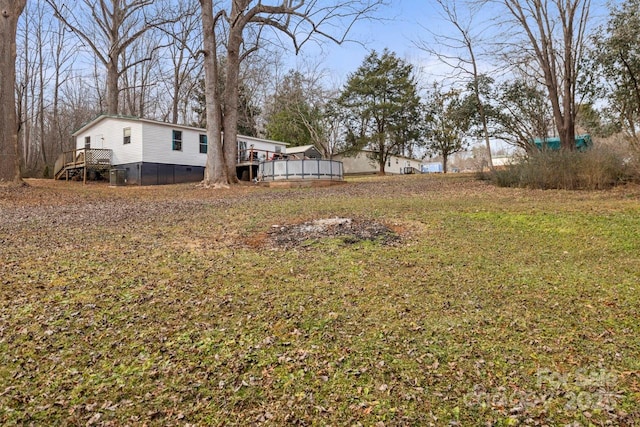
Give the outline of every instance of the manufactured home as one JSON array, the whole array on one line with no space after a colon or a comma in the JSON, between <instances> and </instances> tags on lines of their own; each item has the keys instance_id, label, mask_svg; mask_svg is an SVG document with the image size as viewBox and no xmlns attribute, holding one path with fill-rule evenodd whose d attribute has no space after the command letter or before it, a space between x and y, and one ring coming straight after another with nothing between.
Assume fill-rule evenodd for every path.
<instances>
[{"instance_id":1,"label":"manufactured home","mask_svg":"<svg viewBox=\"0 0 640 427\"><path fill-rule=\"evenodd\" d=\"M132 117L103 115L90 122L73 133L77 148L69 153L63 153L56 164L55 176L60 179L83 173L86 180L88 175L103 174L115 171L120 171L126 184L147 185L167 184L202 181L204 173L208 148L208 143L205 129ZM259 162L285 152L288 144L281 142L239 135L237 164L238 178L245 179L256 176Z\"/></svg>"},{"instance_id":2,"label":"manufactured home","mask_svg":"<svg viewBox=\"0 0 640 427\"><path fill-rule=\"evenodd\" d=\"M342 162L344 166L344 175L373 174L379 173L379 166L378 161L374 158L375 152L366 150L361 150L354 154L337 154L333 158ZM421 169L421 161L416 159L397 155L390 155L385 166L385 174L403 174L420 173Z\"/></svg>"}]
</instances>

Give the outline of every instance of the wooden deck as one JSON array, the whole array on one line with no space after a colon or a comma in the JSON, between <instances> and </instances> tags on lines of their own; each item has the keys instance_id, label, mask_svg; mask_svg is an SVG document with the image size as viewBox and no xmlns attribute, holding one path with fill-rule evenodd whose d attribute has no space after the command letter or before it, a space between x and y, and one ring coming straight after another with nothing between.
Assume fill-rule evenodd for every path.
<instances>
[{"instance_id":1,"label":"wooden deck","mask_svg":"<svg viewBox=\"0 0 640 427\"><path fill-rule=\"evenodd\" d=\"M112 150L106 149L100 149L82 148L61 153L55 163L54 174L54 178L68 180L80 177L86 183L88 177L93 173L101 173L108 172L111 167Z\"/></svg>"}]
</instances>

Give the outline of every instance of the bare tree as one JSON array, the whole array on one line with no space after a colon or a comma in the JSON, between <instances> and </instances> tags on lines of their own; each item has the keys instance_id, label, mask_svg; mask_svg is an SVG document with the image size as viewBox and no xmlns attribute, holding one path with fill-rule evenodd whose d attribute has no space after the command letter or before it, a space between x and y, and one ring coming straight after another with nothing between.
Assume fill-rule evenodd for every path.
<instances>
[{"instance_id":1,"label":"bare tree","mask_svg":"<svg viewBox=\"0 0 640 427\"><path fill-rule=\"evenodd\" d=\"M63 137L61 140L61 151L69 150L75 148L75 142L71 136L71 133L98 115L101 111L99 107L101 94L96 89L92 81L92 77L86 77L76 74L71 74L60 86L60 107L59 117L61 133Z\"/></svg>"},{"instance_id":2,"label":"bare tree","mask_svg":"<svg viewBox=\"0 0 640 427\"><path fill-rule=\"evenodd\" d=\"M162 80L163 85L166 89L166 93L170 94L170 103L164 116L172 123L181 123L189 124L187 117L187 108L191 100L192 94L199 80L203 65L202 58L198 55L201 43L202 26L197 13L198 2L192 0L180 3L182 19L165 27L164 31L172 43L167 43L166 52L168 57L165 74Z\"/></svg>"},{"instance_id":3,"label":"bare tree","mask_svg":"<svg viewBox=\"0 0 640 427\"><path fill-rule=\"evenodd\" d=\"M65 125L65 119L61 116L62 90L65 85L69 83L72 77L72 71L71 66L76 56L75 50L66 48L66 45L69 40L64 24L58 21L58 25L55 29L56 36L51 47L53 60L54 77L53 79L52 98L51 139L52 159L56 159L54 156L70 149L68 142L70 140L69 136L74 129ZM75 112L72 116L79 117Z\"/></svg>"},{"instance_id":4,"label":"bare tree","mask_svg":"<svg viewBox=\"0 0 640 427\"><path fill-rule=\"evenodd\" d=\"M71 8L59 0L45 0L54 10L55 16L67 25L90 49L99 61L106 68L107 108L107 114L118 114L119 108L120 77L130 68L134 67L142 62L152 60L148 55L133 61L126 60L126 53L133 43L139 39L149 31L170 22L175 22L178 18L170 12L170 3L151 0L102 0L98 2L91 0L82 0L76 3L75 7Z\"/></svg>"},{"instance_id":5,"label":"bare tree","mask_svg":"<svg viewBox=\"0 0 640 427\"><path fill-rule=\"evenodd\" d=\"M443 63L451 68L456 75L466 75L468 79L468 85L472 93L487 151L488 166L493 169L486 103L482 95L482 85L486 78L479 70L477 46L482 43L480 36L481 31L474 19L478 11L478 4L470 3L465 4L466 14L460 14L458 7L459 1L436 0L442 15L446 21L452 25L457 35L445 34L436 34L430 31L434 37L434 44L422 40L416 43L418 47L435 56Z\"/></svg>"},{"instance_id":6,"label":"bare tree","mask_svg":"<svg viewBox=\"0 0 640 427\"><path fill-rule=\"evenodd\" d=\"M575 150L575 124L578 111L576 98L579 69L578 63L584 51L590 0L496 0L504 5L519 30L524 32L525 51L531 52L540 69L542 79L546 87L551 105L555 124L563 150ZM522 51L522 44L515 48Z\"/></svg>"},{"instance_id":7,"label":"bare tree","mask_svg":"<svg viewBox=\"0 0 640 427\"><path fill-rule=\"evenodd\" d=\"M519 73L514 80L501 83L498 87L494 96L498 105L493 112L494 128L494 135L511 145L520 148L526 152L532 152L537 149L533 141L538 138L543 139L548 136L553 128L553 118L544 88L527 78L526 74Z\"/></svg>"},{"instance_id":8,"label":"bare tree","mask_svg":"<svg viewBox=\"0 0 640 427\"><path fill-rule=\"evenodd\" d=\"M77 57L77 51L71 38L71 32L67 31L66 26L58 20L52 20L49 6L40 2L28 2L20 18L17 33L16 93L18 98L17 105L17 115L20 125L19 140L22 176L49 176L58 154L69 148L67 143L72 130L61 124L69 121L61 117L61 89L71 76L72 64Z\"/></svg>"},{"instance_id":9,"label":"bare tree","mask_svg":"<svg viewBox=\"0 0 640 427\"><path fill-rule=\"evenodd\" d=\"M151 37L142 37L131 45L127 57L121 56L122 70L127 70L121 74L120 81L121 85L120 92L120 106L118 111L127 115L141 117L154 117L157 107L157 92L154 88L157 84L160 67L159 59L157 54L158 48L158 41ZM131 62L134 66L128 66Z\"/></svg>"},{"instance_id":10,"label":"bare tree","mask_svg":"<svg viewBox=\"0 0 640 427\"><path fill-rule=\"evenodd\" d=\"M15 92L16 37L18 20L26 5L26 0L0 0L0 112L0 181L21 182L18 151L18 124L16 116L16 103Z\"/></svg>"},{"instance_id":11,"label":"bare tree","mask_svg":"<svg viewBox=\"0 0 640 427\"><path fill-rule=\"evenodd\" d=\"M25 8L18 26L17 39L18 54L17 59L17 82L18 110L17 117L20 123L19 142L22 174L26 176L39 175L49 160L50 150L47 143L47 121L45 104L47 100L45 94L50 81L51 59L47 48L53 43L54 34L51 29L50 20L46 15L43 5L38 3L30 3Z\"/></svg>"},{"instance_id":12,"label":"bare tree","mask_svg":"<svg viewBox=\"0 0 640 427\"><path fill-rule=\"evenodd\" d=\"M29 166L31 147L31 131L33 127L31 121L35 115L33 111L33 102L36 83L34 82L35 76L35 60L32 60L33 54L31 47L31 40L36 37L31 33L32 21L29 8L25 6L21 19L18 25L17 36L17 53L16 66L17 70L16 81L17 107L17 119L19 122L18 146L21 165L21 170ZM34 25L38 28L38 22Z\"/></svg>"},{"instance_id":13,"label":"bare tree","mask_svg":"<svg viewBox=\"0 0 640 427\"><path fill-rule=\"evenodd\" d=\"M225 24L226 72L223 98L225 109L221 128L213 131L224 130L224 140L220 140L225 158L212 161L216 163L216 172L206 173L205 185L227 185L237 182L236 171L238 107L239 101L239 75L241 62L260 48L260 42L266 37L264 33L271 32L290 39L297 54L305 43L318 37L338 43L344 42L351 27L357 20L369 16L379 5L383 4L383 0L339 0L331 2L316 0L275 0L268 2L253 0L236 0L231 2L230 10L220 9L212 19L210 25L204 24L203 40L211 49L215 49L216 27L218 23ZM218 103L219 96L212 93L215 80L207 83L207 116L212 113L213 102ZM209 6L213 6L211 0L201 0L203 19L209 14ZM216 155L214 150L209 150L209 157ZM208 79L214 78L213 73L206 73ZM210 49L205 47L205 52L211 57ZM214 126L208 119L208 127ZM217 62L209 65L214 68Z\"/></svg>"},{"instance_id":14,"label":"bare tree","mask_svg":"<svg viewBox=\"0 0 640 427\"><path fill-rule=\"evenodd\" d=\"M324 158L331 158L338 153L345 143L344 136L347 131L336 103L339 95L339 89L331 89L324 91L325 98L321 107L321 114L319 119L319 123L309 127L313 143L321 152Z\"/></svg>"}]
</instances>

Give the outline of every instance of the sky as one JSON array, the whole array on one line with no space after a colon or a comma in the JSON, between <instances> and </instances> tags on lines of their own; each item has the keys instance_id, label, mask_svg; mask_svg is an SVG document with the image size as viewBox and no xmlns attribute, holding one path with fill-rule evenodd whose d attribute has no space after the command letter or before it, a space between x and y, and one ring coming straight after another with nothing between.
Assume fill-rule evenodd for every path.
<instances>
[{"instance_id":1,"label":"sky","mask_svg":"<svg viewBox=\"0 0 640 427\"><path fill-rule=\"evenodd\" d=\"M355 71L362 63L371 50L381 51L387 48L395 53L401 58L413 64L418 63L428 56L416 47L415 43L425 32L421 25L429 21L427 12L429 0L392 0L391 4L378 12L379 18L358 22L349 34L349 39L353 40L340 45L329 43L325 44L321 49L312 45L305 47L299 58L291 58L293 63L304 61L310 57L322 62L323 66L330 72L332 81L342 84L347 80L348 74Z\"/></svg>"},{"instance_id":2,"label":"sky","mask_svg":"<svg viewBox=\"0 0 640 427\"><path fill-rule=\"evenodd\" d=\"M381 51L387 48L395 53L400 57L412 63L427 55L416 47L416 43L420 38L425 36L426 30L420 25L428 25L427 1L413 0L395 0L392 7L386 8L382 11L380 20L372 20L359 23L351 34L351 38L364 41L362 45L357 43L351 42L341 46L332 46L328 61L329 67L335 69L340 73L355 71L372 49Z\"/></svg>"},{"instance_id":3,"label":"sky","mask_svg":"<svg viewBox=\"0 0 640 427\"><path fill-rule=\"evenodd\" d=\"M330 83L337 87L341 86L348 80L348 75L357 69L371 50L381 51L387 48L414 66L423 84L434 79L441 79L449 70L436 59L418 47L421 42L429 42L431 38L430 31L439 34L444 34L454 31L440 15L439 7L434 0L389 0L390 5L378 11L378 19L358 22L350 33L350 38L359 42L348 42L342 45L328 43L321 49L312 45L306 46L298 57L290 56L290 66L309 60L321 62L329 75ZM591 17L594 26L605 21L607 15L606 0L592 0ZM496 26L489 23L494 17L489 9L484 16L473 16L473 22L485 27L484 36L488 38L499 37L503 34L491 34ZM488 63L484 67L486 71L491 71L492 65ZM459 13L464 14L466 10L461 9ZM462 0L457 3L463 4Z\"/></svg>"}]
</instances>

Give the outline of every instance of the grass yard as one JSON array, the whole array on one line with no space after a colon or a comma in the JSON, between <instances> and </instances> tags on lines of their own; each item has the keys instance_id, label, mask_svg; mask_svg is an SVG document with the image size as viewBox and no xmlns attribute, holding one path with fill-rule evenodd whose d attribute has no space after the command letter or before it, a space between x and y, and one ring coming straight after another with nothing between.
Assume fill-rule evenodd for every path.
<instances>
[{"instance_id":1,"label":"grass yard","mask_svg":"<svg viewBox=\"0 0 640 427\"><path fill-rule=\"evenodd\" d=\"M36 180L24 189L0 188L0 425L344 425L387 426L640 425L640 187L632 186L601 192L540 191L499 188L460 175L353 178L347 185L320 189L269 189L245 186L220 192L187 185L136 188ZM313 236L283 247L273 236L293 225L335 217L352 219L362 225L381 224L397 234L394 239L362 239L347 235Z\"/></svg>"}]
</instances>

